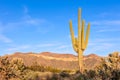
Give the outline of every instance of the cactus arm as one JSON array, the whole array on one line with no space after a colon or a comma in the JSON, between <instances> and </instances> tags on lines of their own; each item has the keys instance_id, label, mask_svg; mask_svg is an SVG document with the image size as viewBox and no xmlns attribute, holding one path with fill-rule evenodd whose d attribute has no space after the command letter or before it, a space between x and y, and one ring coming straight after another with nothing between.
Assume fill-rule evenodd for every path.
<instances>
[{"instance_id":1,"label":"cactus arm","mask_svg":"<svg viewBox=\"0 0 120 80\"><path fill-rule=\"evenodd\" d=\"M79 9L78 14L78 49L81 49L81 29L80 22L81 16L80 18L81 14L81 9Z\"/></svg>"},{"instance_id":2,"label":"cactus arm","mask_svg":"<svg viewBox=\"0 0 120 80\"><path fill-rule=\"evenodd\" d=\"M90 23L88 23L88 25L86 33L85 44L85 49L87 47L89 35L90 33Z\"/></svg>"},{"instance_id":3,"label":"cactus arm","mask_svg":"<svg viewBox=\"0 0 120 80\"><path fill-rule=\"evenodd\" d=\"M84 35L84 28L85 22L86 21L82 20L82 24L81 35L81 45L82 43L81 48L83 50L85 50L85 46Z\"/></svg>"},{"instance_id":4,"label":"cactus arm","mask_svg":"<svg viewBox=\"0 0 120 80\"><path fill-rule=\"evenodd\" d=\"M75 48L76 53L78 53L78 40L79 39L75 38L75 46L76 50Z\"/></svg>"},{"instance_id":5,"label":"cactus arm","mask_svg":"<svg viewBox=\"0 0 120 80\"><path fill-rule=\"evenodd\" d=\"M78 47L78 45L77 42L78 44L78 39L76 37L75 39L75 46Z\"/></svg>"},{"instance_id":6,"label":"cactus arm","mask_svg":"<svg viewBox=\"0 0 120 80\"><path fill-rule=\"evenodd\" d=\"M75 41L74 32L72 26L72 21L70 19L70 28L71 36L73 48L77 53L77 47L75 45Z\"/></svg>"},{"instance_id":7,"label":"cactus arm","mask_svg":"<svg viewBox=\"0 0 120 80\"><path fill-rule=\"evenodd\" d=\"M90 22L88 25L86 32L86 37L84 31L85 21L82 21L82 26L81 23L81 9L79 9L78 14L78 36L76 39L74 36L74 32L72 28L72 21L70 21L70 29L72 41L72 45L74 50L78 53L78 59L79 69L82 74L84 69L83 60L83 53L87 46L88 42L89 35L90 29Z\"/></svg>"}]
</instances>

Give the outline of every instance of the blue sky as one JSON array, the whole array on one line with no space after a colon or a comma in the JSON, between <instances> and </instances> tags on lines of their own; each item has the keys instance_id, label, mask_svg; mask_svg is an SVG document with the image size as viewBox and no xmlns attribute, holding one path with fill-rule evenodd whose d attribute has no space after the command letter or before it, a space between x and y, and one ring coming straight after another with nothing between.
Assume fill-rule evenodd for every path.
<instances>
[{"instance_id":1,"label":"blue sky","mask_svg":"<svg viewBox=\"0 0 120 80\"><path fill-rule=\"evenodd\" d=\"M88 47L84 53L86 55L91 53L95 53L101 56L105 56L109 53L116 51L120 51L120 1L118 0L66 0L0 0L0 55L11 54L15 52L37 52L37 53L46 51L51 52L60 53L64 53L77 54L73 51L72 47L70 35L69 24L69 20L72 20L75 33L76 36L77 34L77 22L78 8L82 8L82 19L84 19L87 25L89 21L91 24L91 29Z\"/></svg>"}]
</instances>

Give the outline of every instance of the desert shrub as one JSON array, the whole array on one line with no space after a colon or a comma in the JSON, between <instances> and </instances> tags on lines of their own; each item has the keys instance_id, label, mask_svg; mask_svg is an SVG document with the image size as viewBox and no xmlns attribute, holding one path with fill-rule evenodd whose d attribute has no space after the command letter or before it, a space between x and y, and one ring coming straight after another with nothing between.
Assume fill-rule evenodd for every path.
<instances>
[{"instance_id":1,"label":"desert shrub","mask_svg":"<svg viewBox=\"0 0 120 80\"><path fill-rule=\"evenodd\" d=\"M28 70L26 75L23 76L25 77L21 80L40 80L39 75L39 73L34 71L29 70L29 72Z\"/></svg>"},{"instance_id":2,"label":"desert shrub","mask_svg":"<svg viewBox=\"0 0 120 80\"><path fill-rule=\"evenodd\" d=\"M58 73L62 71L59 69L48 66L39 65L37 62L34 62L30 67L26 67L29 69L33 71L45 72L49 72Z\"/></svg>"},{"instance_id":3,"label":"desert shrub","mask_svg":"<svg viewBox=\"0 0 120 80\"><path fill-rule=\"evenodd\" d=\"M72 80L87 80L84 74L78 73L76 74L75 74L71 77L73 77Z\"/></svg>"},{"instance_id":4,"label":"desert shrub","mask_svg":"<svg viewBox=\"0 0 120 80\"><path fill-rule=\"evenodd\" d=\"M68 72L64 70L65 71L60 72L60 76L63 77L69 77L70 76Z\"/></svg>"},{"instance_id":5,"label":"desert shrub","mask_svg":"<svg viewBox=\"0 0 120 80\"><path fill-rule=\"evenodd\" d=\"M27 69L27 68L24 64L22 59L18 58L14 58L11 60L8 59L8 57L0 57L0 79L3 80L40 80L38 78L38 74L35 72L31 70Z\"/></svg>"},{"instance_id":6,"label":"desert shrub","mask_svg":"<svg viewBox=\"0 0 120 80\"><path fill-rule=\"evenodd\" d=\"M34 65L28 68L34 71L46 72L44 71L46 71L44 67L45 66L38 65Z\"/></svg>"},{"instance_id":7,"label":"desert shrub","mask_svg":"<svg viewBox=\"0 0 120 80\"><path fill-rule=\"evenodd\" d=\"M25 67L22 60L16 59L15 61L15 59L10 61L8 58L9 57L4 57L2 58L1 56L0 61L0 74L2 78L7 80L13 78L22 78L23 76L21 75L25 75L24 74Z\"/></svg>"},{"instance_id":8,"label":"desert shrub","mask_svg":"<svg viewBox=\"0 0 120 80\"><path fill-rule=\"evenodd\" d=\"M84 74L86 78L95 80L97 75L95 70L86 70L84 73Z\"/></svg>"},{"instance_id":9,"label":"desert shrub","mask_svg":"<svg viewBox=\"0 0 120 80\"><path fill-rule=\"evenodd\" d=\"M53 76L52 77L47 79L48 80L60 80L60 76L57 74L53 74Z\"/></svg>"},{"instance_id":10,"label":"desert shrub","mask_svg":"<svg viewBox=\"0 0 120 80\"><path fill-rule=\"evenodd\" d=\"M45 67L46 71L56 73L58 73L62 71L59 69L48 66Z\"/></svg>"},{"instance_id":11,"label":"desert shrub","mask_svg":"<svg viewBox=\"0 0 120 80\"><path fill-rule=\"evenodd\" d=\"M3 80L5 79L6 80L10 79L14 79L18 78L18 80L23 78L24 76L24 71L26 68L24 65L22 60L20 59L15 58L11 60L8 59L8 57L1 57L0 60L0 75L2 76Z\"/></svg>"},{"instance_id":12,"label":"desert shrub","mask_svg":"<svg viewBox=\"0 0 120 80\"><path fill-rule=\"evenodd\" d=\"M99 79L100 78L103 80L108 80L106 79L113 80L120 80L120 57L119 52L115 52L111 54L110 53L108 57L104 58L102 58L102 60L99 66L96 67L97 73L99 75Z\"/></svg>"},{"instance_id":13,"label":"desert shrub","mask_svg":"<svg viewBox=\"0 0 120 80\"><path fill-rule=\"evenodd\" d=\"M120 80L120 57L119 52L116 52L109 54L108 57L102 58L100 64L97 66L96 67L94 70L85 70L84 73L80 73L78 70L74 75L71 76L71 80Z\"/></svg>"}]
</instances>

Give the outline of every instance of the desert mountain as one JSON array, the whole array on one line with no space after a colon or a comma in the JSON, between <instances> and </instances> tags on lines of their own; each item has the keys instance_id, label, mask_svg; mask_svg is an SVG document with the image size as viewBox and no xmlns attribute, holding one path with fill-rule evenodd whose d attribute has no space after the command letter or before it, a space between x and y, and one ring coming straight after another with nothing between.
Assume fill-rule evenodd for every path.
<instances>
[{"instance_id":1,"label":"desert mountain","mask_svg":"<svg viewBox=\"0 0 120 80\"><path fill-rule=\"evenodd\" d=\"M34 64L35 63L40 64L38 65L49 66L56 68L63 69L73 69L71 70L76 69L78 69L78 61L77 56L76 56L72 54L61 54L48 52L36 53L34 53L30 52L26 53L17 52L11 55L5 55L8 56L9 59L17 58L21 58L26 66L30 66ZM99 64L99 63L101 59L101 57L96 55L97 54L92 54L84 56L85 67L88 69L90 69L94 68L95 65Z\"/></svg>"}]
</instances>

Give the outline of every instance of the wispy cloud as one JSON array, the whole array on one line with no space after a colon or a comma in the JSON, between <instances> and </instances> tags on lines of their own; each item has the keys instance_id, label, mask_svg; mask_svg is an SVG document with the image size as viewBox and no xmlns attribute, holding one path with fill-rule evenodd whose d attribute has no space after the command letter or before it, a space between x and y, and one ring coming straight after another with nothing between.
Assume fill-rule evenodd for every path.
<instances>
[{"instance_id":1,"label":"wispy cloud","mask_svg":"<svg viewBox=\"0 0 120 80\"><path fill-rule=\"evenodd\" d=\"M111 26L116 25L120 25L120 20L104 20L102 21L92 21L91 24L94 25L100 25L109 26L113 25Z\"/></svg>"},{"instance_id":2,"label":"wispy cloud","mask_svg":"<svg viewBox=\"0 0 120 80\"><path fill-rule=\"evenodd\" d=\"M37 47L52 47L57 45L59 44L51 43L47 43L43 44L39 44L35 46Z\"/></svg>"},{"instance_id":3,"label":"wispy cloud","mask_svg":"<svg viewBox=\"0 0 120 80\"><path fill-rule=\"evenodd\" d=\"M38 25L43 23L47 21L45 19L33 18L32 17L29 13L29 11L26 5L25 7L24 5L23 10L24 16L21 18L23 19L22 22L26 23L32 25L30 24L34 25Z\"/></svg>"},{"instance_id":4,"label":"wispy cloud","mask_svg":"<svg viewBox=\"0 0 120 80\"><path fill-rule=\"evenodd\" d=\"M11 43L12 41L12 40L4 35L0 34L0 41L7 43Z\"/></svg>"},{"instance_id":5,"label":"wispy cloud","mask_svg":"<svg viewBox=\"0 0 120 80\"><path fill-rule=\"evenodd\" d=\"M13 30L23 27L31 27L32 24L32 28L34 26L35 27L40 25L46 22L44 21L46 20L41 19L27 18L25 19L21 19L17 21L11 22L9 22L3 25L1 25L2 28L6 30L6 29L9 30Z\"/></svg>"},{"instance_id":6,"label":"wispy cloud","mask_svg":"<svg viewBox=\"0 0 120 80\"><path fill-rule=\"evenodd\" d=\"M120 29L102 29L100 30L96 31L98 32L115 32L120 31Z\"/></svg>"},{"instance_id":7,"label":"wispy cloud","mask_svg":"<svg viewBox=\"0 0 120 80\"><path fill-rule=\"evenodd\" d=\"M65 44L64 43L57 45L57 46L50 49L51 52L62 53L74 53L71 47L73 47L69 44Z\"/></svg>"},{"instance_id":8,"label":"wispy cloud","mask_svg":"<svg viewBox=\"0 0 120 80\"><path fill-rule=\"evenodd\" d=\"M119 32L120 30L120 26L119 28L120 24L120 20L103 20L101 21L92 21L91 23L91 27L92 25L94 29L97 29L94 31L99 32Z\"/></svg>"},{"instance_id":9,"label":"wispy cloud","mask_svg":"<svg viewBox=\"0 0 120 80\"><path fill-rule=\"evenodd\" d=\"M1 20L0 23L0 42L5 43L7 43L6 46L3 46L7 48L4 50L2 50L6 53L10 52L11 53L18 51L31 51L29 50L34 51L38 51L47 50L54 49L55 45L56 46L60 44L53 43L37 44L32 45L34 44L25 45L27 44L22 45L20 44L19 46L19 43L14 42L14 39L11 39L10 36L4 34L12 33L11 34L13 33L11 32L16 32L20 29L25 28L26 30L32 27L32 29L37 30L32 32L37 32L39 31L40 33L47 32L50 30L51 30L51 25L50 22L49 22L45 19L37 18L33 17L29 14L29 10L25 5L23 8L23 11L22 11L24 15L23 15L19 18L16 19L18 20L10 20L9 22L9 20L5 22ZM18 37L13 35L13 38L17 39L16 38ZM19 31L18 34L20 34ZM12 44L7 44L10 43ZM49 26L50 28L48 28Z\"/></svg>"},{"instance_id":10,"label":"wispy cloud","mask_svg":"<svg viewBox=\"0 0 120 80\"><path fill-rule=\"evenodd\" d=\"M110 52L112 52L116 50L114 49L116 45L111 43L102 43L98 44L100 43L96 44L98 43L95 44L91 46L89 45L85 52L85 54L87 54L94 53L99 55L100 56L105 56Z\"/></svg>"},{"instance_id":11,"label":"wispy cloud","mask_svg":"<svg viewBox=\"0 0 120 80\"><path fill-rule=\"evenodd\" d=\"M48 48L52 48L53 49L60 44L50 43L47 43L43 44L37 44L31 45L33 44L26 45L28 44L18 45L13 44L15 45L11 44L11 47L7 48L7 51L10 52L22 51L33 50L43 50Z\"/></svg>"},{"instance_id":12,"label":"wispy cloud","mask_svg":"<svg viewBox=\"0 0 120 80\"><path fill-rule=\"evenodd\" d=\"M103 12L102 10L102 13L99 13L95 15L94 16L98 18L106 18L111 17L112 19L113 15L115 17L120 17L119 12L118 13L114 12L116 13L112 12L106 11Z\"/></svg>"},{"instance_id":13,"label":"wispy cloud","mask_svg":"<svg viewBox=\"0 0 120 80\"><path fill-rule=\"evenodd\" d=\"M57 49L64 49L70 47L70 45L61 45L57 47L55 48Z\"/></svg>"},{"instance_id":14,"label":"wispy cloud","mask_svg":"<svg viewBox=\"0 0 120 80\"><path fill-rule=\"evenodd\" d=\"M20 45L14 45L8 48L7 48L6 52L7 51L6 53L11 52L9 53L13 53L19 51L23 52L26 51L24 52L30 51L35 52L39 52L44 51L42 52L47 51L61 53L73 53L69 51L71 51L69 48L72 46L70 45L59 43L46 43L44 44L35 44L37 45L33 44L35 45L29 45L31 44L27 45L28 44Z\"/></svg>"},{"instance_id":15,"label":"wispy cloud","mask_svg":"<svg viewBox=\"0 0 120 80\"><path fill-rule=\"evenodd\" d=\"M118 47L120 44L118 43L116 43L120 41L120 38L103 38L103 39L92 39L89 42L87 50L85 52L86 54L89 54L89 53L95 53L101 56L104 56L107 55L109 52L114 52L114 51L117 51L118 49L120 49L120 48L118 48ZM117 47L117 48L116 48Z\"/></svg>"},{"instance_id":16,"label":"wispy cloud","mask_svg":"<svg viewBox=\"0 0 120 80\"><path fill-rule=\"evenodd\" d=\"M7 49L8 53L10 51L15 51L13 52L20 51L21 50L22 52L22 50L30 48L30 46L28 45L20 45L22 46L18 45L20 46L12 47Z\"/></svg>"},{"instance_id":17,"label":"wispy cloud","mask_svg":"<svg viewBox=\"0 0 120 80\"><path fill-rule=\"evenodd\" d=\"M112 14L105 12L102 13L98 14L99 17L103 17L103 18Z\"/></svg>"},{"instance_id":18,"label":"wispy cloud","mask_svg":"<svg viewBox=\"0 0 120 80\"><path fill-rule=\"evenodd\" d=\"M26 5L25 7L24 5L23 10L24 11L22 11L24 15L23 15L19 18L18 18L15 20L10 21L6 21L5 24L1 19L0 24L0 33L3 31L3 32L7 32L8 30L8 32L13 31L19 30L19 29L23 28L27 27L26 28L30 27L28 28L32 27L35 31L36 30L37 33L39 31L41 33L46 33L51 30L51 26L50 22L49 22L45 19L32 17L29 13L29 10ZM3 30L1 31L2 28Z\"/></svg>"},{"instance_id":19,"label":"wispy cloud","mask_svg":"<svg viewBox=\"0 0 120 80\"><path fill-rule=\"evenodd\" d=\"M23 9L24 14L28 14L28 10L27 5L26 7L24 4Z\"/></svg>"},{"instance_id":20,"label":"wispy cloud","mask_svg":"<svg viewBox=\"0 0 120 80\"><path fill-rule=\"evenodd\" d=\"M91 39L90 40L89 42L92 43L98 43L111 42L120 41L120 40L119 36L118 38L106 38L108 37L104 38Z\"/></svg>"}]
</instances>

